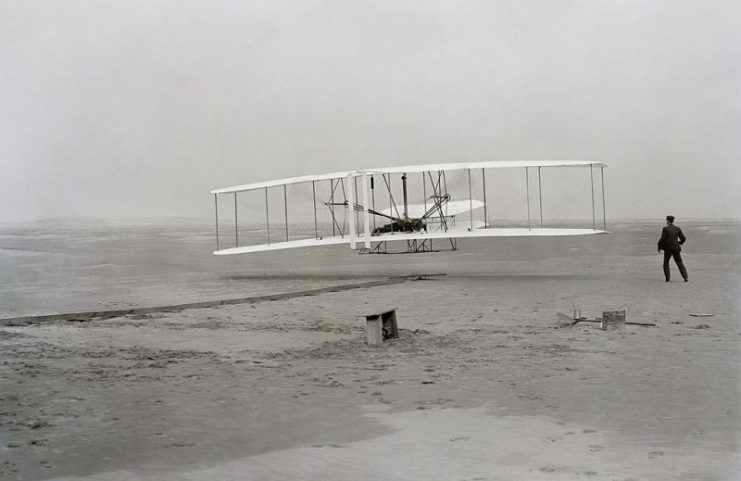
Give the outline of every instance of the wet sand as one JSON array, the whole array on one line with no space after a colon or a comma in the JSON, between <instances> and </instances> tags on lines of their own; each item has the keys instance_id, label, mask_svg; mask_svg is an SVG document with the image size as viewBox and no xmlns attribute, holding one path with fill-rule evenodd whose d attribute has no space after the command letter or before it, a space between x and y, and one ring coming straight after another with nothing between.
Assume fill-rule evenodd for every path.
<instances>
[{"instance_id":1,"label":"wet sand","mask_svg":"<svg viewBox=\"0 0 741 481\"><path fill-rule=\"evenodd\" d=\"M442 278L278 301L84 322L49 323L0 329L2 354L0 473L4 479L198 480L213 479L461 479L615 479L619 480L738 479L741 387L737 290L739 271L715 256L693 256L691 283L668 283L646 273L547 275L517 274ZM589 323L564 328L555 313L570 313L572 300L590 317L625 305L629 320L656 323L656 327L626 326L624 330L604 331ZM397 307L401 336L378 347L367 347L361 314ZM712 313L713 317L692 317L689 313Z\"/></svg>"}]
</instances>

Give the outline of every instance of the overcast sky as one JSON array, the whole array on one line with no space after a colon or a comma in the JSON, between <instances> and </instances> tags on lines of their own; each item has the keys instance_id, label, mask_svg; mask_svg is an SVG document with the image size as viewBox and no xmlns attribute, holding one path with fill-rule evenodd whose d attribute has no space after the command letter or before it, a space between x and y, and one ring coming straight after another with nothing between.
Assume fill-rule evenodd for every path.
<instances>
[{"instance_id":1,"label":"overcast sky","mask_svg":"<svg viewBox=\"0 0 741 481\"><path fill-rule=\"evenodd\" d=\"M659 218L669 212L680 218L741 217L741 1L409 1L328 1L0 0L0 222L69 216L119 217L212 216L212 188L289 176L405 164L510 159L587 159L611 164L606 175L608 218Z\"/></svg>"}]
</instances>

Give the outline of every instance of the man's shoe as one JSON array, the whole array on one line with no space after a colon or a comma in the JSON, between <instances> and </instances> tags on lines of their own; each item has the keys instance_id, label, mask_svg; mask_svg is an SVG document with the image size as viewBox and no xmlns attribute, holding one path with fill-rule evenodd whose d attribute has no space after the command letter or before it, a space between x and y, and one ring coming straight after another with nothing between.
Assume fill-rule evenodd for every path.
<instances>
[{"instance_id":1,"label":"man's shoe","mask_svg":"<svg viewBox=\"0 0 741 481\"><path fill-rule=\"evenodd\" d=\"M686 278L685 277L684 282L688 282L688 278Z\"/></svg>"}]
</instances>

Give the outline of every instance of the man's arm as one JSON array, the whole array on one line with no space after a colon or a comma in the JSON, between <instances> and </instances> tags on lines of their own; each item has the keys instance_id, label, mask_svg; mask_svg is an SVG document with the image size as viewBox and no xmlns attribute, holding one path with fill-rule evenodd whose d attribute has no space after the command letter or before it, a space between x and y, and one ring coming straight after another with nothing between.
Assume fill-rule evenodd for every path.
<instances>
[{"instance_id":1,"label":"man's arm","mask_svg":"<svg viewBox=\"0 0 741 481\"><path fill-rule=\"evenodd\" d=\"M663 229L662 227L662 232L660 240L658 242L657 247L657 251L659 252L664 248L666 240L668 234L667 233L666 227L664 227Z\"/></svg>"},{"instance_id":2,"label":"man's arm","mask_svg":"<svg viewBox=\"0 0 741 481\"><path fill-rule=\"evenodd\" d=\"M679 244L682 245L685 243L686 239L680 227L679 232L678 238L679 240Z\"/></svg>"}]
</instances>

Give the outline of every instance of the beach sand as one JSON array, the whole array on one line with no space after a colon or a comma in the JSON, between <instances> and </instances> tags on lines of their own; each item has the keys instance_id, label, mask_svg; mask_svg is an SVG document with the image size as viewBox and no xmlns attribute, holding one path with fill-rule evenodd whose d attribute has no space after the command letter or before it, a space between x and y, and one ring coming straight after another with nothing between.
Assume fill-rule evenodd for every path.
<instances>
[{"instance_id":1,"label":"beach sand","mask_svg":"<svg viewBox=\"0 0 741 481\"><path fill-rule=\"evenodd\" d=\"M741 340L738 254L698 253L685 255L692 281L664 283L656 255L601 255L550 257L529 262L497 260L499 268L484 267L467 274L436 266L436 254L415 255L428 272L448 271L449 275L399 284L257 303L82 322L72 321L0 328L0 478L18 480L348 480L741 480ZM572 314L572 301L588 317L600 317L603 310L626 308L628 321L656 323L655 327L631 326L605 332L592 323L565 327L556 313ZM401 336L376 347L366 346L363 315L396 307Z\"/></svg>"}]
</instances>

